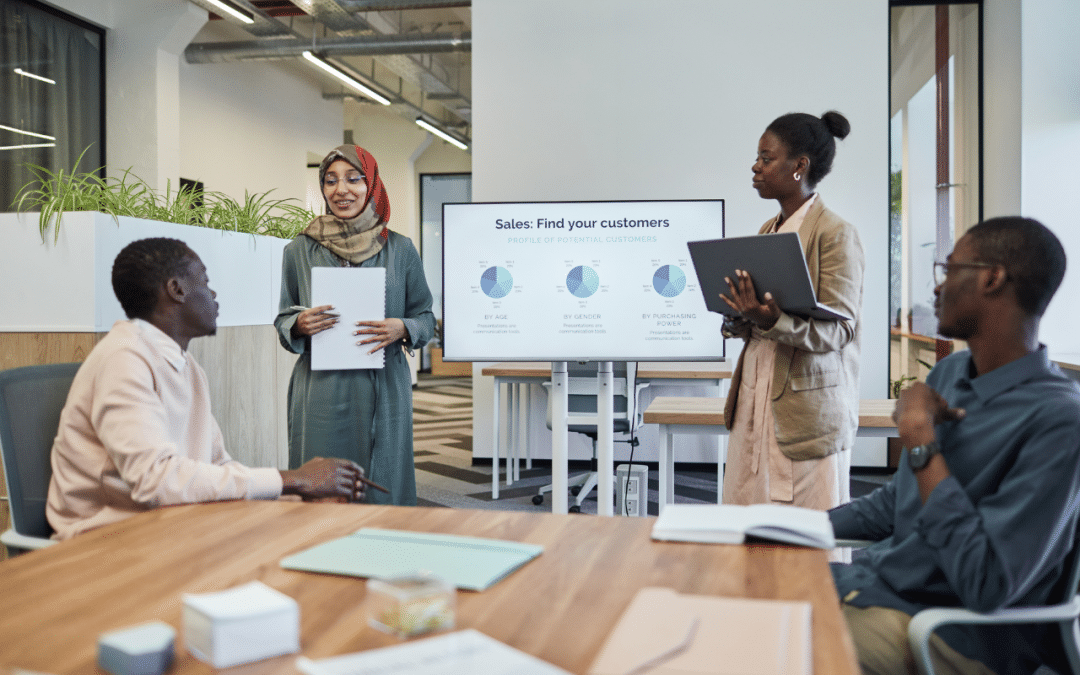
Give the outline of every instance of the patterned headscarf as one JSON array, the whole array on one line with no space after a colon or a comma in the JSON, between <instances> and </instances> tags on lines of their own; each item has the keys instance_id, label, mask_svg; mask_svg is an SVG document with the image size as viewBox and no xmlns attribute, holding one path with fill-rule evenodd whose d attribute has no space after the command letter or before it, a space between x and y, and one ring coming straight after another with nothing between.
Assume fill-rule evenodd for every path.
<instances>
[{"instance_id":1,"label":"patterned headscarf","mask_svg":"<svg viewBox=\"0 0 1080 675\"><path fill-rule=\"evenodd\" d=\"M344 160L361 172L367 186L364 204L358 216L348 220L343 220L333 215L327 201L327 214L315 218L302 232L350 264L358 264L375 255L381 250L388 238L387 224L390 213L389 200L374 157L367 151L355 145L342 145L331 151L321 162L319 170L320 189L328 169L335 160Z\"/></svg>"}]
</instances>

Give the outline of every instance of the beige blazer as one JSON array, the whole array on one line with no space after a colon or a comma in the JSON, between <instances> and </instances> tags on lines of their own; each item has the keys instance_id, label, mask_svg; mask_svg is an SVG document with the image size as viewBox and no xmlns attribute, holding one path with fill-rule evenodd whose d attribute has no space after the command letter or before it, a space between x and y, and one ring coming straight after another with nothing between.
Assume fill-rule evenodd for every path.
<instances>
[{"instance_id":1,"label":"beige blazer","mask_svg":"<svg viewBox=\"0 0 1080 675\"><path fill-rule=\"evenodd\" d=\"M762 335L778 343L772 381L772 402L778 446L785 455L794 460L817 459L851 447L858 424L859 393L858 389L864 256L857 230L825 207L820 195L808 211L799 231L811 280L819 302L846 315L854 317L853 321L827 321L782 314L776 324ZM727 427L732 428L744 360L741 353L733 375L725 410ZM765 223L759 233L772 231L778 216ZM749 329L738 334L749 340Z\"/></svg>"}]
</instances>

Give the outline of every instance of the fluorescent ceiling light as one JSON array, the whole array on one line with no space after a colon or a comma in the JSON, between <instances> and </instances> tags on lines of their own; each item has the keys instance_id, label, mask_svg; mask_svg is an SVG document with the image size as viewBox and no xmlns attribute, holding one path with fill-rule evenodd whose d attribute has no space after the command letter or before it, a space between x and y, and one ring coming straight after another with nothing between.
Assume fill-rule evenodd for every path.
<instances>
[{"instance_id":1,"label":"fluorescent ceiling light","mask_svg":"<svg viewBox=\"0 0 1080 675\"><path fill-rule=\"evenodd\" d=\"M10 146L0 146L0 151L7 150L21 149L30 148L36 148L55 147L56 143L43 143L41 144L29 144Z\"/></svg>"},{"instance_id":2,"label":"fluorescent ceiling light","mask_svg":"<svg viewBox=\"0 0 1080 675\"><path fill-rule=\"evenodd\" d=\"M346 84L362 94L384 105L390 105L391 101L362 84L341 70L317 56L310 51L303 51L303 57L318 67Z\"/></svg>"},{"instance_id":3,"label":"fluorescent ceiling light","mask_svg":"<svg viewBox=\"0 0 1080 675\"><path fill-rule=\"evenodd\" d=\"M56 81L52 79L41 76L24 70L20 68L14 68L15 73L23 76L28 77L55 85Z\"/></svg>"},{"instance_id":4,"label":"fluorescent ceiling light","mask_svg":"<svg viewBox=\"0 0 1080 675\"><path fill-rule=\"evenodd\" d=\"M23 130L3 125L0 125L0 129L30 136L41 138L52 141L56 141L56 137L37 133Z\"/></svg>"},{"instance_id":5,"label":"fluorescent ceiling light","mask_svg":"<svg viewBox=\"0 0 1080 675\"><path fill-rule=\"evenodd\" d=\"M253 24L254 22L253 18L221 0L205 0L210 4L218 8L247 24Z\"/></svg>"},{"instance_id":6,"label":"fluorescent ceiling light","mask_svg":"<svg viewBox=\"0 0 1080 675\"><path fill-rule=\"evenodd\" d=\"M417 125L427 130L463 150L467 150L468 146L464 143L453 137L444 131L420 118L415 119Z\"/></svg>"}]
</instances>

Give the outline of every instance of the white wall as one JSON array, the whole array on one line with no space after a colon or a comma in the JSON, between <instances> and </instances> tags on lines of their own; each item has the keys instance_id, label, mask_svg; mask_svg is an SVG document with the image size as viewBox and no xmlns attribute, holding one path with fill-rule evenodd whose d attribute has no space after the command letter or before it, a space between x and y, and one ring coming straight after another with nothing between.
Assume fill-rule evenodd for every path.
<instances>
[{"instance_id":1,"label":"white wall","mask_svg":"<svg viewBox=\"0 0 1080 675\"><path fill-rule=\"evenodd\" d=\"M1073 304L1080 293L1080 229L1076 225L1076 209L1068 195L1080 172L1077 168L1077 159L1080 155L1080 52L1076 48L1076 32L1080 27L1080 4L1073 0L1024 0L1021 20L1022 52L1021 154L1020 185L1022 214L1040 220L1060 238L1070 260L1064 281L1042 321L1040 337L1053 354L1074 363L1080 363L1080 319Z\"/></svg>"},{"instance_id":2,"label":"white wall","mask_svg":"<svg viewBox=\"0 0 1080 675\"><path fill-rule=\"evenodd\" d=\"M770 121L785 112L839 110L852 121L852 135L840 144L833 173L820 184L822 199L858 228L867 257L863 319L862 397L885 398L887 389L887 252L888 213L887 0L846 0L747 2L732 0L682 0L667 3L609 0L582 3L575 0L473 0L474 201L726 198L728 232L732 236L751 234L779 208L758 198L749 184L758 138ZM474 454L483 455L491 442L491 378L482 378L474 365ZM884 459L884 444L876 442L872 451Z\"/></svg>"},{"instance_id":3,"label":"white wall","mask_svg":"<svg viewBox=\"0 0 1080 675\"><path fill-rule=\"evenodd\" d=\"M341 100L323 100L321 88L300 63L288 61L263 61L232 63L189 64L181 59L179 66L180 154L179 175L204 182L207 190L222 192L238 200L243 199L245 192L260 193L273 189L270 198L297 198L302 205L305 195L308 152L323 156L342 140L343 108ZM208 23L196 37L197 42L244 38L222 20Z\"/></svg>"}]
</instances>

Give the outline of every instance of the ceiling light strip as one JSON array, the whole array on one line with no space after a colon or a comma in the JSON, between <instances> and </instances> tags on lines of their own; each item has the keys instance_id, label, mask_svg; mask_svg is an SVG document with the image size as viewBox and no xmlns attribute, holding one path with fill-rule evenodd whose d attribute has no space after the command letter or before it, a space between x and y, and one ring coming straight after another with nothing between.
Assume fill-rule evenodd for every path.
<instances>
[{"instance_id":1,"label":"ceiling light strip","mask_svg":"<svg viewBox=\"0 0 1080 675\"><path fill-rule=\"evenodd\" d=\"M52 79L48 78L29 72L17 67L18 68L14 68L14 72L22 76L31 78L51 84L55 85L56 81Z\"/></svg>"},{"instance_id":2,"label":"ceiling light strip","mask_svg":"<svg viewBox=\"0 0 1080 675\"><path fill-rule=\"evenodd\" d=\"M417 118L415 121L418 126L427 130L463 150L467 150L468 146L464 143L453 137L446 132L435 126L427 122L422 118Z\"/></svg>"},{"instance_id":3,"label":"ceiling light strip","mask_svg":"<svg viewBox=\"0 0 1080 675\"><path fill-rule=\"evenodd\" d=\"M23 130L4 125L0 125L0 129L34 137L41 138L52 141L56 140L55 136L51 136Z\"/></svg>"},{"instance_id":4,"label":"ceiling light strip","mask_svg":"<svg viewBox=\"0 0 1080 675\"><path fill-rule=\"evenodd\" d=\"M39 148L55 147L56 143L44 143L42 144L29 144L10 146L0 146L0 151L20 149Z\"/></svg>"},{"instance_id":5,"label":"ceiling light strip","mask_svg":"<svg viewBox=\"0 0 1080 675\"><path fill-rule=\"evenodd\" d=\"M254 24L254 19L246 14L220 0L205 0L210 4L218 8L232 16L247 24Z\"/></svg>"},{"instance_id":6,"label":"ceiling light strip","mask_svg":"<svg viewBox=\"0 0 1080 675\"><path fill-rule=\"evenodd\" d=\"M317 56L310 51L303 51L303 57L318 67L334 77L338 79L362 94L384 105L390 105L391 101L378 93L362 84L341 70Z\"/></svg>"}]
</instances>

